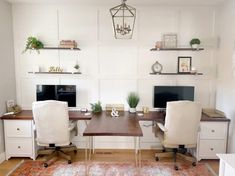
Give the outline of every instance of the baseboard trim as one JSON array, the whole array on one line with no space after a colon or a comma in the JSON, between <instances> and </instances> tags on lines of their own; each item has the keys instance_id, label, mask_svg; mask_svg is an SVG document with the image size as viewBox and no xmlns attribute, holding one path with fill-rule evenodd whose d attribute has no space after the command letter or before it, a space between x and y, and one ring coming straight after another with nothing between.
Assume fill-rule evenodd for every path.
<instances>
[{"instance_id":1,"label":"baseboard trim","mask_svg":"<svg viewBox=\"0 0 235 176\"><path fill-rule=\"evenodd\" d=\"M1 164L4 160L5 162L5 152L4 152L0 154L0 162Z\"/></svg>"}]
</instances>

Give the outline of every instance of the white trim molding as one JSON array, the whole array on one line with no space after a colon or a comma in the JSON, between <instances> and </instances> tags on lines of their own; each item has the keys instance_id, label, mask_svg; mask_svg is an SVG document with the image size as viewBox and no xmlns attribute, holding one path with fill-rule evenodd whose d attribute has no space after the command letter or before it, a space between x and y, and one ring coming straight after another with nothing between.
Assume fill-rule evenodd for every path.
<instances>
[{"instance_id":1,"label":"white trim molding","mask_svg":"<svg viewBox=\"0 0 235 176\"><path fill-rule=\"evenodd\" d=\"M4 152L0 154L0 163L4 162L5 160L5 152Z\"/></svg>"}]
</instances>

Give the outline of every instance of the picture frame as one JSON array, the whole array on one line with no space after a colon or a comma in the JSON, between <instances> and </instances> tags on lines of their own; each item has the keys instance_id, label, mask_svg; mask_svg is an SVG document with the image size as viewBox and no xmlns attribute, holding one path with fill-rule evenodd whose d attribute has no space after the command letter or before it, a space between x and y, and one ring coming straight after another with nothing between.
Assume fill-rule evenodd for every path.
<instances>
[{"instance_id":1,"label":"picture frame","mask_svg":"<svg viewBox=\"0 0 235 176\"><path fill-rule=\"evenodd\" d=\"M163 43L163 47L166 48L177 48L177 34L175 33L166 33L168 34L163 34L162 39Z\"/></svg>"},{"instance_id":2,"label":"picture frame","mask_svg":"<svg viewBox=\"0 0 235 176\"><path fill-rule=\"evenodd\" d=\"M178 73L183 73L188 74L186 73L191 73L190 70L191 72L192 61L192 57L188 56L179 56L178 59Z\"/></svg>"}]
</instances>

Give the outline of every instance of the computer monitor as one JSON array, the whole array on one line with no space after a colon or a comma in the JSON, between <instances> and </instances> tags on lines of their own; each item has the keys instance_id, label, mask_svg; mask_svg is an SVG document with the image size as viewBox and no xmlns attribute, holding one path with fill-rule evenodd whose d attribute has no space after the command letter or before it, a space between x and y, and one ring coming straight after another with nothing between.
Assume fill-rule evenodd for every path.
<instances>
[{"instance_id":1,"label":"computer monitor","mask_svg":"<svg viewBox=\"0 0 235 176\"><path fill-rule=\"evenodd\" d=\"M153 104L154 108L162 110L164 110L166 107L167 102L172 101L187 100L194 101L194 87L192 86L154 86L154 97Z\"/></svg>"},{"instance_id":2,"label":"computer monitor","mask_svg":"<svg viewBox=\"0 0 235 176\"><path fill-rule=\"evenodd\" d=\"M37 101L52 100L64 101L68 102L68 106L71 107L76 107L76 85L37 85L36 90L36 99Z\"/></svg>"}]
</instances>

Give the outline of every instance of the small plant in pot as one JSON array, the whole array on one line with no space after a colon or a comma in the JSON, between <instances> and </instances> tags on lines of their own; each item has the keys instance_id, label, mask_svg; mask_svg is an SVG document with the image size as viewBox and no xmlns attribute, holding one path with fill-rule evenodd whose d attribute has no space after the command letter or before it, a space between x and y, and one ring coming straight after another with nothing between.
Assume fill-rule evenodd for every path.
<instances>
[{"instance_id":1,"label":"small plant in pot","mask_svg":"<svg viewBox=\"0 0 235 176\"><path fill-rule=\"evenodd\" d=\"M195 49L199 49L198 48L201 43L200 39L196 38L193 38L190 42L191 47Z\"/></svg>"},{"instance_id":2,"label":"small plant in pot","mask_svg":"<svg viewBox=\"0 0 235 176\"><path fill-rule=\"evenodd\" d=\"M90 106L91 104L91 109L93 113L98 113L102 112L102 108L101 103L99 100L98 102L93 104L91 102Z\"/></svg>"},{"instance_id":3,"label":"small plant in pot","mask_svg":"<svg viewBox=\"0 0 235 176\"><path fill-rule=\"evenodd\" d=\"M33 36L29 37L28 38L26 44L25 50L22 52L24 53L28 50L30 50L30 53L32 50L36 50L39 55L40 51L39 50L43 48L44 48L44 44L35 37L31 37Z\"/></svg>"},{"instance_id":4,"label":"small plant in pot","mask_svg":"<svg viewBox=\"0 0 235 176\"><path fill-rule=\"evenodd\" d=\"M134 92L130 92L127 98L127 101L129 105L130 109L129 108L130 113L136 113L136 108L138 104L140 99L138 94Z\"/></svg>"},{"instance_id":5,"label":"small plant in pot","mask_svg":"<svg viewBox=\"0 0 235 176\"><path fill-rule=\"evenodd\" d=\"M80 67L77 63L74 67L74 69L77 71L75 72L79 72L79 69Z\"/></svg>"}]
</instances>

